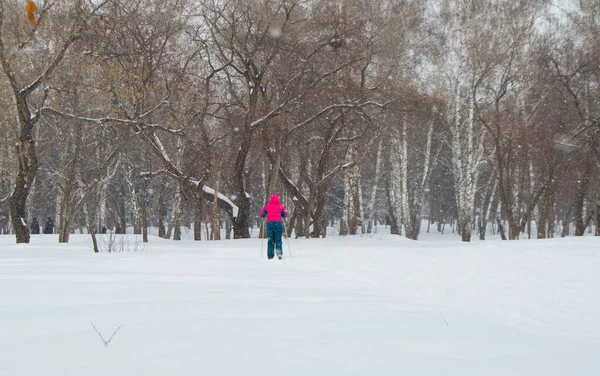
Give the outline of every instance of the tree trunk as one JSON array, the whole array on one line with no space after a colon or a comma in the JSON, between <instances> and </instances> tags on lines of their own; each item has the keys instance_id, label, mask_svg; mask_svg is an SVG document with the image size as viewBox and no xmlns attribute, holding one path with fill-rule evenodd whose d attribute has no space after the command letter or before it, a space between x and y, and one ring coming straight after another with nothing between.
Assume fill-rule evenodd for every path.
<instances>
[{"instance_id":1,"label":"tree trunk","mask_svg":"<svg viewBox=\"0 0 600 376\"><path fill-rule=\"evenodd\" d=\"M141 199L141 211L142 231L142 235L143 243L148 243L148 234L147 211L147 206L146 193L149 183L148 179L144 179L141 190L140 201ZM123 230L125 234L125 227Z\"/></svg>"},{"instance_id":2,"label":"tree trunk","mask_svg":"<svg viewBox=\"0 0 600 376\"><path fill-rule=\"evenodd\" d=\"M425 192L429 186L431 165L431 154L433 134L433 119L430 123L427 135L425 150L423 151L424 155L423 169L419 183L413 186L412 201L408 200L410 196L408 190L408 186L403 183L406 198L405 209L409 212L404 216L406 223L405 232L408 239L417 240L420 233L422 214L422 210L425 199ZM406 164L402 169L407 171L408 167L408 148L406 128L404 126L403 135L404 149ZM404 178L408 181L408 173L403 172Z\"/></svg>"},{"instance_id":3,"label":"tree trunk","mask_svg":"<svg viewBox=\"0 0 600 376\"><path fill-rule=\"evenodd\" d=\"M313 217L313 229L311 237L316 238L326 238L326 223L325 216L326 198L319 195L317 196Z\"/></svg>"},{"instance_id":4,"label":"tree trunk","mask_svg":"<svg viewBox=\"0 0 600 376\"><path fill-rule=\"evenodd\" d=\"M358 197L357 195L358 217L359 222L358 225L360 226L361 232L364 235L366 232L365 221L364 202L363 198L362 179L361 180L359 176L358 183Z\"/></svg>"},{"instance_id":5,"label":"tree trunk","mask_svg":"<svg viewBox=\"0 0 600 376\"><path fill-rule=\"evenodd\" d=\"M176 189L174 196L174 200L172 210L172 219L174 231L173 236L173 240L177 240L177 241L181 240L181 225L180 221L181 213L181 194L180 189L178 184L175 189Z\"/></svg>"},{"instance_id":6,"label":"tree trunk","mask_svg":"<svg viewBox=\"0 0 600 376\"><path fill-rule=\"evenodd\" d=\"M389 179L386 179L386 190L388 202L388 218L390 226L390 233L394 235L401 235L399 224L401 222L397 216L397 210L394 209L395 204L395 200L394 196L393 189L390 185L391 185Z\"/></svg>"},{"instance_id":7,"label":"tree trunk","mask_svg":"<svg viewBox=\"0 0 600 376\"><path fill-rule=\"evenodd\" d=\"M585 234L585 230L587 226L585 219L586 216L584 208L585 206L585 201L588 189L590 180L590 175L593 167L591 162L592 158L588 158L584 174L579 180L579 182L576 193L574 206L575 236L582 236Z\"/></svg>"},{"instance_id":8,"label":"tree trunk","mask_svg":"<svg viewBox=\"0 0 600 376\"><path fill-rule=\"evenodd\" d=\"M10 218L16 235L16 243L29 243L30 237L29 229L26 220L27 211L26 206L28 196L30 192L31 186L36 176L38 168L38 161L35 149L35 143L33 139L33 133L34 123L24 98L17 96L17 105L21 121L20 132L16 146L16 151L18 172L15 181L15 186L9 199Z\"/></svg>"},{"instance_id":9,"label":"tree trunk","mask_svg":"<svg viewBox=\"0 0 600 376\"><path fill-rule=\"evenodd\" d=\"M356 235L358 227L359 203L359 188L360 172L359 165L356 164L345 172L347 188L347 197L348 195L347 204L348 208L346 217L349 235ZM348 158L351 162L357 160L356 146L350 145L348 153Z\"/></svg>"},{"instance_id":10,"label":"tree trunk","mask_svg":"<svg viewBox=\"0 0 600 376\"><path fill-rule=\"evenodd\" d=\"M211 236L211 240L221 240L220 232L219 215L218 199L220 182L220 169L219 167L218 175L216 179L215 193L214 197L213 206L213 210L211 224L212 233Z\"/></svg>"},{"instance_id":11,"label":"tree trunk","mask_svg":"<svg viewBox=\"0 0 600 376\"><path fill-rule=\"evenodd\" d=\"M479 236L480 240L485 240L486 233L487 229L487 225L490 218L491 212L491 208L495 198L495 194L497 183L495 173L492 173L490 181L488 184L488 188L486 193L484 199L480 216L479 221Z\"/></svg>"},{"instance_id":12,"label":"tree trunk","mask_svg":"<svg viewBox=\"0 0 600 376\"><path fill-rule=\"evenodd\" d=\"M102 183L100 187L100 191L98 207L98 226L96 230L100 233L103 233L103 228L106 228L106 209L107 195L108 183Z\"/></svg>"},{"instance_id":13,"label":"tree trunk","mask_svg":"<svg viewBox=\"0 0 600 376\"><path fill-rule=\"evenodd\" d=\"M279 170L281 167L281 156L279 152L274 152L276 153L272 153L273 157L274 158L270 158L271 164L269 171L267 184L266 189L266 194L267 200L271 195L275 194L275 188L279 174Z\"/></svg>"},{"instance_id":14,"label":"tree trunk","mask_svg":"<svg viewBox=\"0 0 600 376\"><path fill-rule=\"evenodd\" d=\"M199 197L195 197L194 200L195 205L194 228L194 240L196 241L200 241L201 239L201 234L202 212L202 205L203 203L201 198Z\"/></svg>"},{"instance_id":15,"label":"tree trunk","mask_svg":"<svg viewBox=\"0 0 600 376\"><path fill-rule=\"evenodd\" d=\"M569 235L570 231L570 225L571 211L573 210L573 206L571 206L567 211L563 219L562 226L561 237L565 237Z\"/></svg>"},{"instance_id":16,"label":"tree trunk","mask_svg":"<svg viewBox=\"0 0 600 376\"><path fill-rule=\"evenodd\" d=\"M594 218L595 232L595 236L600 236L600 203L597 202L595 206Z\"/></svg>"},{"instance_id":17,"label":"tree trunk","mask_svg":"<svg viewBox=\"0 0 600 376\"><path fill-rule=\"evenodd\" d=\"M386 188L388 201L389 217L391 228L391 234L402 235L402 195L401 166L399 162L401 159L401 144L399 139L399 135L395 135L391 138L391 142L389 154L389 161L390 171L386 180Z\"/></svg>"},{"instance_id":18,"label":"tree trunk","mask_svg":"<svg viewBox=\"0 0 600 376\"><path fill-rule=\"evenodd\" d=\"M373 222L376 220L375 215L375 206L377 194L378 184L380 173L381 157L382 145L382 141L380 138L377 149L375 164L375 174L373 183L372 187L371 196L368 205L367 214L368 212L368 218L367 233L371 233L373 228Z\"/></svg>"},{"instance_id":19,"label":"tree trunk","mask_svg":"<svg viewBox=\"0 0 600 376\"><path fill-rule=\"evenodd\" d=\"M498 232L500 233L502 241L503 240L507 240L506 234L505 233L504 226L501 220L500 216L498 216L497 219Z\"/></svg>"},{"instance_id":20,"label":"tree trunk","mask_svg":"<svg viewBox=\"0 0 600 376\"><path fill-rule=\"evenodd\" d=\"M162 188L158 198L158 236L162 238L166 238L165 229L165 225L166 207L164 191Z\"/></svg>"},{"instance_id":21,"label":"tree trunk","mask_svg":"<svg viewBox=\"0 0 600 376\"><path fill-rule=\"evenodd\" d=\"M498 199L496 210L496 221L498 229L498 231L500 235L502 240L507 240L506 234L504 228L504 226L502 222L502 213L501 209L502 205L501 199Z\"/></svg>"},{"instance_id":22,"label":"tree trunk","mask_svg":"<svg viewBox=\"0 0 600 376\"><path fill-rule=\"evenodd\" d=\"M78 167L80 160L82 144L82 129L81 124L76 123L71 130L71 140L74 147L73 158L68 162L65 177L60 185L62 202L61 200L59 228L59 243L68 243L71 232L71 228L76 214L69 210L69 205L72 198L74 186L77 179ZM77 208L72 208L74 212Z\"/></svg>"},{"instance_id":23,"label":"tree trunk","mask_svg":"<svg viewBox=\"0 0 600 376\"><path fill-rule=\"evenodd\" d=\"M233 184L237 187L236 192L236 203L238 207L238 213L233 226L235 239L250 237L249 228L250 205L250 201L247 195L245 187L246 173L245 174L247 156L250 150L250 143L253 131L249 130L242 143L238 152L234 168L234 180Z\"/></svg>"},{"instance_id":24,"label":"tree trunk","mask_svg":"<svg viewBox=\"0 0 600 376\"><path fill-rule=\"evenodd\" d=\"M344 236L349 234L349 229L347 221L349 216L349 186L348 177L346 174L344 177L344 188L343 209L342 216L340 220L339 233L340 236Z\"/></svg>"},{"instance_id":25,"label":"tree trunk","mask_svg":"<svg viewBox=\"0 0 600 376\"><path fill-rule=\"evenodd\" d=\"M129 194L131 205L131 214L133 230L133 233L137 235L141 233L140 216L138 204L138 200L135 183L135 179L133 175L134 172L132 167L128 167L126 175L126 179L129 190Z\"/></svg>"},{"instance_id":26,"label":"tree trunk","mask_svg":"<svg viewBox=\"0 0 600 376\"><path fill-rule=\"evenodd\" d=\"M92 239L93 249L94 253L99 253L99 249L97 240L95 231L92 231L90 234Z\"/></svg>"},{"instance_id":27,"label":"tree trunk","mask_svg":"<svg viewBox=\"0 0 600 376\"><path fill-rule=\"evenodd\" d=\"M229 240L230 238L231 240L232 223L230 218L228 216L225 220L225 238Z\"/></svg>"}]
</instances>

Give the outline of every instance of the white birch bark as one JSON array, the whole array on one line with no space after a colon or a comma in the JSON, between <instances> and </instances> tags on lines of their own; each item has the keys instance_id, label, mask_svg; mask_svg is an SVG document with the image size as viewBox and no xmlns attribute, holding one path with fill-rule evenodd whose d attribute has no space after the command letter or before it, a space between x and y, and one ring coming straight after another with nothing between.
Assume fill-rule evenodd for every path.
<instances>
[{"instance_id":1,"label":"white birch bark","mask_svg":"<svg viewBox=\"0 0 600 376\"><path fill-rule=\"evenodd\" d=\"M99 207L99 211L98 218L99 218L98 229L101 233L102 228L106 226L106 204L107 198L108 182L104 182L100 184L99 204L98 202Z\"/></svg>"},{"instance_id":2,"label":"white birch bark","mask_svg":"<svg viewBox=\"0 0 600 376\"><path fill-rule=\"evenodd\" d=\"M405 230L408 237L416 241L419 235L422 216L422 209L425 198L425 192L429 184L431 173L430 175L432 161L431 156L432 150L433 132L434 120L431 120L428 131L424 153L423 171L419 185L415 187L415 192L413 192L413 199L409 214L405 216L405 219L409 225L409 229Z\"/></svg>"},{"instance_id":3,"label":"white birch bark","mask_svg":"<svg viewBox=\"0 0 600 376\"><path fill-rule=\"evenodd\" d=\"M55 216L54 221L57 232L60 231L61 227L61 206L63 195L63 189L62 184L59 183L57 189L57 193L55 203ZM44 219L40 218L39 218L40 221Z\"/></svg>"},{"instance_id":4,"label":"white birch bark","mask_svg":"<svg viewBox=\"0 0 600 376\"><path fill-rule=\"evenodd\" d=\"M453 100L449 107L453 111L449 114L451 157L451 165L454 178L459 230L463 241L470 241L472 231L475 208L475 200L478 177L478 169L483 153L483 134L478 133L475 122L475 68L470 59L475 58L472 48L471 43L477 40L478 25L476 21L472 16L472 4L470 0L458 0L453 4L449 3L448 6L453 6L451 23L448 36L448 54L447 67L454 72L451 76L453 91Z\"/></svg>"},{"instance_id":5,"label":"white birch bark","mask_svg":"<svg viewBox=\"0 0 600 376\"><path fill-rule=\"evenodd\" d=\"M348 169L348 218L348 231L350 235L356 235L357 233L358 220L359 190L360 169L358 162L354 166ZM357 162L357 152L355 146L351 144L349 152L349 160L353 162Z\"/></svg>"},{"instance_id":6,"label":"white birch bark","mask_svg":"<svg viewBox=\"0 0 600 376\"><path fill-rule=\"evenodd\" d=\"M474 129L475 125L474 102L474 92L473 73L469 72L467 104L467 116L463 121L460 116L461 100L461 77L465 64L461 62L456 80L455 95L455 106L454 119L452 125L452 162L454 174L458 213L458 219L461 236L463 241L470 241L473 221L473 215L475 207L475 198L478 176L478 167L482 153L483 145L483 135L479 140L478 145L475 145L476 141Z\"/></svg>"},{"instance_id":7,"label":"white birch bark","mask_svg":"<svg viewBox=\"0 0 600 376\"><path fill-rule=\"evenodd\" d=\"M401 140L399 144L400 148L399 152L400 158L400 169L401 191L400 195L401 205L401 213L402 223L404 226L404 233L407 234L407 221L410 220L410 214L408 188L408 157L407 144L406 117L402 121L402 129Z\"/></svg>"},{"instance_id":8,"label":"white birch bark","mask_svg":"<svg viewBox=\"0 0 600 376\"><path fill-rule=\"evenodd\" d=\"M362 180L359 176L358 181L358 195L357 197L358 203L357 203L359 211L358 215L361 232L361 234L365 234L366 232L365 223L364 200L362 199L363 195L362 186Z\"/></svg>"},{"instance_id":9,"label":"white birch bark","mask_svg":"<svg viewBox=\"0 0 600 376\"><path fill-rule=\"evenodd\" d=\"M134 234L141 234L140 217L140 209L138 203L138 199L133 175L134 171L132 166L128 166L127 171L125 176L128 187L129 187L130 195L131 211L132 223ZM125 212L121 214L125 217Z\"/></svg>"},{"instance_id":10,"label":"white birch bark","mask_svg":"<svg viewBox=\"0 0 600 376\"><path fill-rule=\"evenodd\" d=\"M350 182L349 175L347 172L344 176L344 188L343 209L342 218L340 223L340 227L339 234L342 235L349 235L349 222L350 212L349 208L350 202L349 198L350 192Z\"/></svg>"},{"instance_id":11,"label":"white birch bark","mask_svg":"<svg viewBox=\"0 0 600 376\"><path fill-rule=\"evenodd\" d=\"M389 179L389 199L391 218L398 231L398 235L402 235L402 185L401 176L402 176L400 164L401 156L401 143L397 135L393 135L391 138L390 161L391 169Z\"/></svg>"},{"instance_id":12,"label":"white birch bark","mask_svg":"<svg viewBox=\"0 0 600 376\"><path fill-rule=\"evenodd\" d=\"M371 233L373 226L375 220L376 222L375 213L375 206L377 195L378 184L380 175L381 158L382 146L382 140L380 140L377 148L375 164L375 175L370 198L367 209L368 217L367 233Z\"/></svg>"},{"instance_id":13,"label":"white birch bark","mask_svg":"<svg viewBox=\"0 0 600 376\"><path fill-rule=\"evenodd\" d=\"M221 240L220 233L220 226L218 212L219 211L218 204L218 200L220 185L220 181L221 167L220 164L217 172L217 176L215 184L215 193L213 203L213 208L211 228L212 230L211 236L211 240Z\"/></svg>"},{"instance_id":14,"label":"white birch bark","mask_svg":"<svg viewBox=\"0 0 600 376\"><path fill-rule=\"evenodd\" d=\"M181 188L178 184L175 188L173 205L172 210L172 216L174 229L174 233L173 240L181 240L181 228L180 224L181 208ZM180 169L183 156L183 146L184 146L182 138L177 138L175 157L174 163L177 169ZM215 195L218 196L218 187Z\"/></svg>"},{"instance_id":15,"label":"white birch bark","mask_svg":"<svg viewBox=\"0 0 600 376\"><path fill-rule=\"evenodd\" d=\"M347 169L344 175L344 190L343 213L342 223L340 223L340 234L356 235L358 222L358 207L359 203L358 199L359 193L359 186L360 170L357 163L352 167ZM348 161L356 161L357 157L356 149L354 145L350 145L348 152Z\"/></svg>"},{"instance_id":16,"label":"white birch bark","mask_svg":"<svg viewBox=\"0 0 600 376\"><path fill-rule=\"evenodd\" d=\"M174 233L173 236L173 240L181 240L180 218L181 210L181 194L178 185L175 189L173 203L172 212L171 217L172 217Z\"/></svg>"}]
</instances>

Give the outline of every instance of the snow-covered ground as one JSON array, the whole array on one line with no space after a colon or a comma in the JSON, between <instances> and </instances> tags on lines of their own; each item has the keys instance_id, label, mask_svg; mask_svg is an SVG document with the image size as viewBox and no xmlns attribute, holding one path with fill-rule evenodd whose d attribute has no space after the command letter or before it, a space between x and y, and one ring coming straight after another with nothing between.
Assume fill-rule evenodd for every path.
<instances>
[{"instance_id":1,"label":"snow-covered ground","mask_svg":"<svg viewBox=\"0 0 600 376\"><path fill-rule=\"evenodd\" d=\"M127 252L93 254L89 237L75 234L68 245L57 244L57 235L35 235L29 245L15 245L14 236L0 236L0 375L21 376L247 375L251 376L294 375L544 375L600 375L600 238L592 237L505 242L494 240L464 244L455 236L427 236L417 242L382 234L372 236L340 237L283 241L287 257L280 261L261 258L261 239L175 242L152 237L145 251L128 235ZM120 327L107 347L95 329L107 340Z\"/></svg>"}]
</instances>

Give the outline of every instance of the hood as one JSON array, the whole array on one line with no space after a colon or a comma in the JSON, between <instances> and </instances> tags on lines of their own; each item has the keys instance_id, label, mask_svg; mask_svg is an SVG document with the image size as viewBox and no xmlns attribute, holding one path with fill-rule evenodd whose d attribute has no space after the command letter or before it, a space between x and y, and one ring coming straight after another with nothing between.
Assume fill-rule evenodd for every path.
<instances>
[{"instance_id":1,"label":"hood","mask_svg":"<svg viewBox=\"0 0 600 376\"><path fill-rule=\"evenodd\" d=\"M272 195L270 198L269 203L272 204L279 204L280 202L280 200L278 196L276 195Z\"/></svg>"}]
</instances>

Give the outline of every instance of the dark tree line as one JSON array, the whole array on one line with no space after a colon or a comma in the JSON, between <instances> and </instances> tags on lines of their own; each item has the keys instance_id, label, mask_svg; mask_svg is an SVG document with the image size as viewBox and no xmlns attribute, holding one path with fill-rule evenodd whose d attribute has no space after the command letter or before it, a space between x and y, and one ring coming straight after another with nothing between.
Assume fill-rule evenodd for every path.
<instances>
[{"instance_id":1,"label":"dark tree line","mask_svg":"<svg viewBox=\"0 0 600 376\"><path fill-rule=\"evenodd\" d=\"M255 215L271 194L279 193L290 210L288 231L298 236L323 237L332 224L343 234L367 233L384 224L394 233L417 239L426 218L428 231L457 231L466 242L475 231L482 240L491 229L507 239L579 235L600 227L599 169L600 95L600 3L579 1L564 9L548 0L523 1L409 0L380 1L338 0L171 0L39 1L35 13L16 0L0 3L0 103L0 229L15 234L17 243L28 243L33 217L52 218L61 243L77 228L93 235L109 231L124 233L128 227L147 241L149 228L161 236L181 240L181 228L194 228L194 239L220 239L223 229L226 237L247 238L260 222Z\"/></svg>"}]
</instances>

